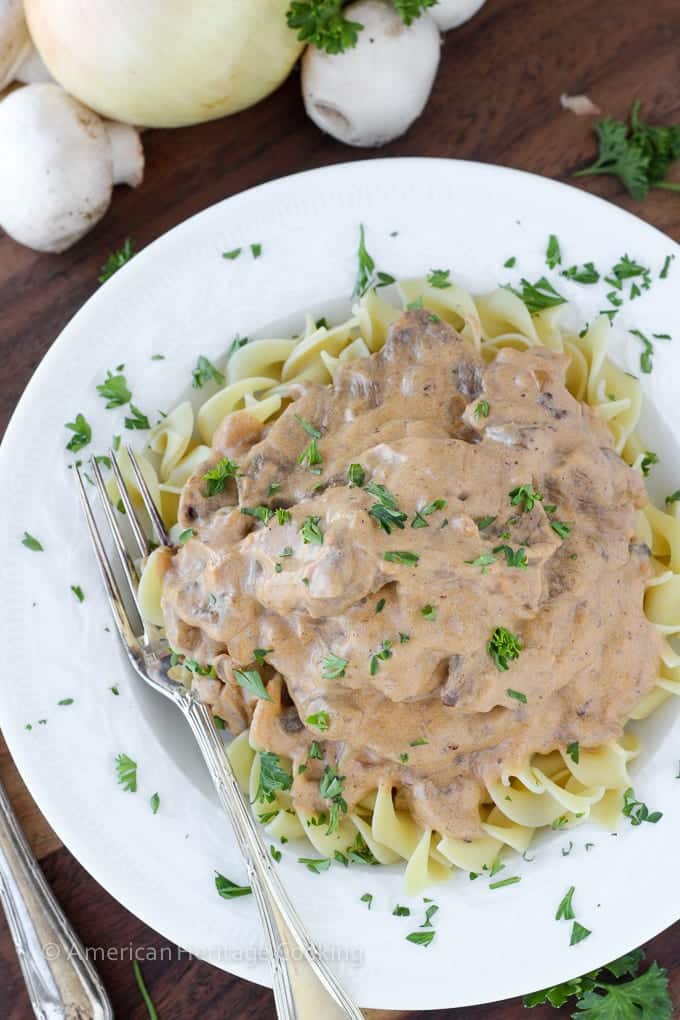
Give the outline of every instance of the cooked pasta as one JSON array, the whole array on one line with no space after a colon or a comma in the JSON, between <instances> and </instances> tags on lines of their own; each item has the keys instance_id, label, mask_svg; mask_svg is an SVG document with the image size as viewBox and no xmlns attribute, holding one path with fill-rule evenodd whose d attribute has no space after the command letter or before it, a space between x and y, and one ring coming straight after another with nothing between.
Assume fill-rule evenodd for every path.
<instances>
[{"instance_id":1,"label":"cooked pasta","mask_svg":"<svg viewBox=\"0 0 680 1020\"><path fill-rule=\"evenodd\" d=\"M475 873L490 868L504 847L524 854L536 830L546 826L568 828L588 818L612 829L619 820L625 791L632 785L627 767L640 751L634 733L574 752L565 747L530 754L519 767L513 767L486 784L479 808L479 834L471 838L443 834L414 814L408 802L396 796L389 773L330 825L319 821L316 812L291 797L294 763L282 753L273 756L285 776L262 797L262 762L271 767L270 749L258 742L258 729L249 729L252 701L236 707L225 694L224 657L217 652L213 668L196 671L195 664L175 667L237 734L226 750L242 788L271 838L307 838L323 857L371 859L385 865L404 860L406 888L411 894L450 877L458 869ZM332 327L309 319L299 338L254 339L231 354L224 368L225 383L195 414L189 402L181 403L151 434L150 448L156 469L145 459L144 470L175 538L180 494L212 456L210 445L229 417L244 409L267 427L303 390L306 383L331 384L343 366L381 350L402 311L373 288L360 299L346 321ZM454 328L488 366L502 350L528 351L545 349L567 356L565 387L576 400L587 403L611 432L615 451L634 469L640 472L644 450L635 432L641 403L640 383L606 358L611 326L607 317L599 317L582 335L566 330L560 323L560 308L531 314L520 298L505 288L475 297L454 283L436 289L424 278L398 284L402 304L420 307ZM637 540L652 552L644 599L645 614L657 630L662 650L654 683L630 708L628 719L644 719L670 696L680 694L680 658L668 640L680 632L680 520L677 503L669 513L648 503L636 513ZM161 549L146 562L139 594L143 615L156 625L164 624L161 600L167 558ZM266 686L272 713L285 711L286 681L276 672ZM244 536L232 522L237 539Z\"/></svg>"}]
</instances>

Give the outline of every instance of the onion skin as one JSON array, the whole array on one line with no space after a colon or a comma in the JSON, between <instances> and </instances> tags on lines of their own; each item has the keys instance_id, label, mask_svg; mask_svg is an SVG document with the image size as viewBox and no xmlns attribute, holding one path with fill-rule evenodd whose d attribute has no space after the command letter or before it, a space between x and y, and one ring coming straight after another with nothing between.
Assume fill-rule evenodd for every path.
<instances>
[{"instance_id":1,"label":"onion skin","mask_svg":"<svg viewBox=\"0 0 680 1020\"><path fill-rule=\"evenodd\" d=\"M216 119L250 106L269 94L286 78L303 48L285 22L289 0L160 0L38 0L25 0L26 16L33 41L51 74L68 92L102 116L125 123L149 127L177 127Z\"/></svg>"}]
</instances>

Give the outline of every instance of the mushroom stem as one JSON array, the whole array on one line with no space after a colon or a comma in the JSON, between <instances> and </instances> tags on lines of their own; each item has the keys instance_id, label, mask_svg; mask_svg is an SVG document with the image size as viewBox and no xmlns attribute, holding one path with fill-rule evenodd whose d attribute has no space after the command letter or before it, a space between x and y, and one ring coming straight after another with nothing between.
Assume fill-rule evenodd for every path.
<instances>
[{"instance_id":1,"label":"mushroom stem","mask_svg":"<svg viewBox=\"0 0 680 1020\"><path fill-rule=\"evenodd\" d=\"M112 185L126 184L132 187L136 187L142 182L145 164L143 150L137 130L129 125L109 121L105 121L104 126L109 139L112 159Z\"/></svg>"}]
</instances>

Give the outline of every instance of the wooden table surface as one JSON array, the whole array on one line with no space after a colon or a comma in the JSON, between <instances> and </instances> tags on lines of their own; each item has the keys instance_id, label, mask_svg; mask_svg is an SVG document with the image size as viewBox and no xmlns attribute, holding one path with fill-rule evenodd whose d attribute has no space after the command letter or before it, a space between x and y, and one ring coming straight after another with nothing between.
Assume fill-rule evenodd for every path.
<instances>
[{"instance_id":1,"label":"wooden table surface","mask_svg":"<svg viewBox=\"0 0 680 1020\"><path fill-rule=\"evenodd\" d=\"M59 256L37 254L0 236L0 430L4 428L34 369L65 324L96 289L98 271L107 254L130 235L139 249L178 223L212 203L270 179L314 167L362 158L409 155L462 158L506 165L564 180L595 151L590 120L560 110L559 94L587 92L608 114L624 116L633 98L640 98L649 119L667 123L680 121L680 5L677 0L561 0L489 0L478 17L446 37L439 74L427 110L406 136L379 151L352 150L321 134L304 115L297 73L275 94L256 107L230 119L172 132L150 131L145 134L146 172L144 184L135 191L119 187L106 218L76 247ZM120 906L86 873L53 834L23 788L4 745L0 751L0 773L48 879L85 944L113 949L118 957L98 964L118 1018L141 1020L147 1015L133 979L129 947L141 948L146 979L162 1020L217 1020L223 1018L270 1020L275 1016L270 992L185 957L152 961L165 941ZM631 210L680 241L680 196L656 191L641 205L628 198L611 178L590 178L579 185ZM7 928L0 920L0 1015L8 1020L28 1020L32 1016ZM544 1007L529 1013L516 1001L470 1009L408 1014L448 1020L538 1020L569 1013ZM680 1016L680 927L679 923L649 944L648 955L669 969ZM371 1013L371 1020L401 1017L407 1014Z\"/></svg>"}]
</instances>

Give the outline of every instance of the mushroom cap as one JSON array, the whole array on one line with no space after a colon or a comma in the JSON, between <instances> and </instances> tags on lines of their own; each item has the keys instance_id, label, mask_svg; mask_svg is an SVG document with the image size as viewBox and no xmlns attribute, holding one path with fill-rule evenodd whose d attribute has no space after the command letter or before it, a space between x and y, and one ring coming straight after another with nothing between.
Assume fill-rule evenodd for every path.
<instances>
[{"instance_id":1,"label":"mushroom cap","mask_svg":"<svg viewBox=\"0 0 680 1020\"><path fill-rule=\"evenodd\" d=\"M77 240L100 219L108 207L111 198L113 173L111 149L106 129L100 118L70 96L58 84L32 84L13 92L0 103L0 134L4 154L0 162L0 226L16 240L39 251L56 252L63 251Z\"/></svg>"},{"instance_id":2,"label":"mushroom cap","mask_svg":"<svg viewBox=\"0 0 680 1020\"><path fill-rule=\"evenodd\" d=\"M334 56L309 45L302 60L302 90L307 113L320 128L346 144L358 146L379 146L403 134L422 111L427 101L438 66L440 51L439 30L426 12L407 27L393 7L380 0L359 0L343 9L343 17L364 25L355 47Z\"/></svg>"},{"instance_id":3,"label":"mushroom cap","mask_svg":"<svg viewBox=\"0 0 680 1020\"><path fill-rule=\"evenodd\" d=\"M432 17L442 32L459 27L474 16L484 4L486 0L440 0L429 10Z\"/></svg>"},{"instance_id":4,"label":"mushroom cap","mask_svg":"<svg viewBox=\"0 0 680 1020\"><path fill-rule=\"evenodd\" d=\"M16 71L30 51L32 46L24 16L23 0L0 0L0 90L4 89L14 78Z\"/></svg>"}]
</instances>

